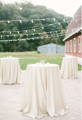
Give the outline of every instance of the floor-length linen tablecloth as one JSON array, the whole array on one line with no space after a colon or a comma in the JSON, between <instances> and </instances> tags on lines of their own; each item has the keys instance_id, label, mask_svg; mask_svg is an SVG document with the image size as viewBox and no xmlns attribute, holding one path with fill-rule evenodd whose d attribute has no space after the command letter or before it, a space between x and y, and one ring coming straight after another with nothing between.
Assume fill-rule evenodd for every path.
<instances>
[{"instance_id":1,"label":"floor-length linen tablecloth","mask_svg":"<svg viewBox=\"0 0 82 120\"><path fill-rule=\"evenodd\" d=\"M73 56L68 56L64 57L62 62L61 69L61 74L63 78L68 79L76 79L77 78L78 64L77 58Z\"/></svg>"},{"instance_id":2,"label":"floor-length linen tablecloth","mask_svg":"<svg viewBox=\"0 0 82 120\"><path fill-rule=\"evenodd\" d=\"M3 84L11 84L20 83L21 76L21 72L20 68L19 61L17 58L11 57L7 57L5 58L1 58L0 61L0 83Z\"/></svg>"},{"instance_id":3,"label":"floor-length linen tablecloth","mask_svg":"<svg viewBox=\"0 0 82 120\"><path fill-rule=\"evenodd\" d=\"M62 84L60 79L59 66L54 64L55 65L51 64L31 64L33 65L29 65L26 72L27 76L27 80L24 87L25 88L24 92L24 96L23 100L24 99L22 107L22 111L28 115L29 116L34 118L38 117L42 117L48 114L53 117L54 116L61 115L59 114L64 114L65 110L66 110L63 96L62 88Z\"/></svg>"}]
</instances>

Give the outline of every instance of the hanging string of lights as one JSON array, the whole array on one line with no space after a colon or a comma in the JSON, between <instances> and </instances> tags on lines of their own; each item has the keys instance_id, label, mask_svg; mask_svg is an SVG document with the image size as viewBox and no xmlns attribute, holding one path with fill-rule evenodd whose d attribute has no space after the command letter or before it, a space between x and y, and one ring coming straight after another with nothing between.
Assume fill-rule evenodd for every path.
<instances>
[{"instance_id":1,"label":"hanging string of lights","mask_svg":"<svg viewBox=\"0 0 82 120\"><path fill-rule=\"evenodd\" d=\"M19 39L7 40L0 40L0 42L4 42L13 41L23 41L28 40L32 40L45 39L54 38L54 36L48 37L50 36L43 37L45 36L40 36L42 37L35 37L31 38ZM58 36L55 36L56 39ZM63 36L62 34L61 36Z\"/></svg>"},{"instance_id":2,"label":"hanging string of lights","mask_svg":"<svg viewBox=\"0 0 82 120\"><path fill-rule=\"evenodd\" d=\"M49 37L50 36L43 37L45 36L35 37L28 38L22 39L9 39L7 40L1 39L0 42L11 41L19 41L28 40L32 40L43 39L48 38L46 39L51 38L57 38L61 36L63 37L65 35L54 35L56 36L52 35Z\"/></svg>"},{"instance_id":3,"label":"hanging string of lights","mask_svg":"<svg viewBox=\"0 0 82 120\"><path fill-rule=\"evenodd\" d=\"M23 19L15 20L0 20L0 23L5 23L18 22L22 23L23 22L29 22L34 23L34 21L42 21L51 20L56 21L56 18L39 18L35 19L27 19L21 20Z\"/></svg>"},{"instance_id":4,"label":"hanging string of lights","mask_svg":"<svg viewBox=\"0 0 82 120\"><path fill-rule=\"evenodd\" d=\"M53 35L49 36L48 35L46 36L34 37L21 39L15 39L5 40L1 39L0 42L4 42L13 41L19 41L30 40L34 40L43 39L56 38L60 37L61 36L63 37L65 35L60 34L62 35L58 35L57 33L57 35Z\"/></svg>"},{"instance_id":5,"label":"hanging string of lights","mask_svg":"<svg viewBox=\"0 0 82 120\"><path fill-rule=\"evenodd\" d=\"M0 35L1 33L0 38L1 38L0 42L11 41L15 41L30 40L41 39L53 37L57 37L64 36L65 32L65 30L60 30L62 31L58 33L58 31L51 31L47 32L45 31L37 33L36 31L38 31L35 29L40 29L44 30L45 27L49 27L50 25L50 27L54 25L55 23L56 25L56 18L46 18L42 19L38 19L24 20L0 20L0 24L1 23L7 22L5 23L18 22L22 23L25 22L29 22L34 23L34 21L40 21L53 20L54 22L52 25L51 23L46 26L43 25L43 24L40 26L34 26L34 28L32 27L27 27L29 28L26 30L24 29L23 29L19 31L20 30L12 31L0 31ZM16 37L17 35L21 36L17 39L14 38L13 40L6 40L2 39L5 37L9 37L8 38L12 36L12 37ZM31 36L29 35L36 36L34 35L39 35L39 37L30 37L32 38L27 37L27 36ZM28 38L21 39L20 37L24 35L26 35L26 37ZM32 29L31 30L34 32L29 34L28 31L30 31L28 29ZM60 25L62 24L58 22L57 24ZM45 33L46 37L40 35L44 35Z\"/></svg>"},{"instance_id":6,"label":"hanging string of lights","mask_svg":"<svg viewBox=\"0 0 82 120\"><path fill-rule=\"evenodd\" d=\"M61 35L66 33L63 31L62 30L59 34L57 30L57 32L55 31L46 32L46 31L38 33L31 33L29 34L25 32L26 33L20 33L20 31L18 31L18 34L11 34L11 31L10 33L9 31L10 34L4 34L0 36L1 38L5 36L10 37L10 36L14 36L15 37L17 35L21 36L22 35L28 35L26 36L32 35L32 36L36 35L49 34L53 34L51 33Z\"/></svg>"},{"instance_id":7,"label":"hanging string of lights","mask_svg":"<svg viewBox=\"0 0 82 120\"><path fill-rule=\"evenodd\" d=\"M25 29L20 30L22 31L17 30L13 31L15 30L11 31L8 31L10 30L4 31L5 30L1 31L0 30L0 34L9 33L10 34L16 32L14 33L26 32L27 33L29 29L30 31L30 29L35 32L37 30L35 29L40 29L44 30L44 28L48 28L50 25L50 27L54 25L54 23L50 24L44 26L42 25L38 27L39 26L29 27L28 26L27 30Z\"/></svg>"},{"instance_id":8,"label":"hanging string of lights","mask_svg":"<svg viewBox=\"0 0 82 120\"><path fill-rule=\"evenodd\" d=\"M22 33L27 34L29 30L24 30L20 31L16 30L18 31L4 31L0 32L0 34L14 34L12 33L18 34ZM32 29L33 32L37 32L36 31L36 29ZM65 33L65 30L61 30L62 33ZM58 31L54 31L52 32L57 32L58 34ZM45 31L44 30L44 32L45 32ZM36 34L37 33L35 33L35 34Z\"/></svg>"}]
</instances>

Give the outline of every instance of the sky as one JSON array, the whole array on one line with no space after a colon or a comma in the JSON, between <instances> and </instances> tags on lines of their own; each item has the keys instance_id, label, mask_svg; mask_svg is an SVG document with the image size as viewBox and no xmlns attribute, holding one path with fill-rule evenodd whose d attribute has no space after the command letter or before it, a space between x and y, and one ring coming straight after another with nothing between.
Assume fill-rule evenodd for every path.
<instances>
[{"instance_id":1,"label":"sky","mask_svg":"<svg viewBox=\"0 0 82 120\"><path fill-rule=\"evenodd\" d=\"M1 1L5 3L21 2L23 2L21 1L31 2L35 5L43 5L50 9L52 9L57 12L63 14L67 16L69 16L73 17L74 14L77 10L82 4L82 0L0 0Z\"/></svg>"}]
</instances>

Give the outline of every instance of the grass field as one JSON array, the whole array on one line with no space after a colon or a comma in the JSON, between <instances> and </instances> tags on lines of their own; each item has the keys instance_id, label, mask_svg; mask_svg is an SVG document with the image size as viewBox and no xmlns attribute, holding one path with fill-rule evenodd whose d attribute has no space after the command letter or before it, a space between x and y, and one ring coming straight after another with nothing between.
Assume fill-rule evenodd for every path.
<instances>
[{"instance_id":1,"label":"grass field","mask_svg":"<svg viewBox=\"0 0 82 120\"><path fill-rule=\"evenodd\" d=\"M41 56L37 57L39 56L35 57L34 55L34 57L28 56L28 58L20 59L20 64L22 69L25 69L27 64L35 63L40 62L47 62L61 65L62 59L63 57L59 55L58 56L52 55L54 56L45 56L39 57Z\"/></svg>"},{"instance_id":2,"label":"grass field","mask_svg":"<svg viewBox=\"0 0 82 120\"><path fill-rule=\"evenodd\" d=\"M26 66L29 64L40 62L43 62L41 61L52 63L61 65L62 59L64 55L62 54L40 54L36 52L12 52L14 53L8 52L4 52L6 53L0 53L0 57L4 57L11 56L16 57L20 59L20 63L21 69L26 69Z\"/></svg>"},{"instance_id":3,"label":"grass field","mask_svg":"<svg viewBox=\"0 0 82 120\"><path fill-rule=\"evenodd\" d=\"M0 58L3 57L11 56L19 58L20 62L21 69L23 69L23 70L27 68L25 67L29 64L31 64L39 62L43 62L44 60L45 63L49 62L50 63L57 64L61 65L62 61L62 60L64 56L63 54L42 54L35 52L7 52L3 53L0 53ZM78 65L78 69L81 70L82 70L82 66L80 65Z\"/></svg>"}]
</instances>

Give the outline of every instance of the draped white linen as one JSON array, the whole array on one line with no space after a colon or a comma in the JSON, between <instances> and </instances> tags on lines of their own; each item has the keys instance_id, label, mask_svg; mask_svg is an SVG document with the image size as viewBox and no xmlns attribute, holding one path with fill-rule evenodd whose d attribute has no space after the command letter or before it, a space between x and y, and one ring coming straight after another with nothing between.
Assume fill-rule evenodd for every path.
<instances>
[{"instance_id":1,"label":"draped white linen","mask_svg":"<svg viewBox=\"0 0 82 120\"><path fill-rule=\"evenodd\" d=\"M26 72L27 76L27 80L24 87L25 88L24 91L24 96L23 100L22 111L27 115L34 118L41 117L42 117L48 114L49 115L52 117L55 116L64 114L66 109L63 96L62 85L62 80L61 82L60 77L59 66L54 64L43 64L37 63L39 64L33 64L29 65Z\"/></svg>"},{"instance_id":2,"label":"draped white linen","mask_svg":"<svg viewBox=\"0 0 82 120\"><path fill-rule=\"evenodd\" d=\"M78 62L76 57L72 56L67 56L65 57L64 57L62 62L61 69L61 74L63 78L70 79L76 79L77 78L78 66Z\"/></svg>"},{"instance_id":3,"label":"draped white linen","mask_svg":"<svg viewBox=\"0 0 82 120\"><path fill-rule=\"evenodd\" d=\"M17 58L11 57L7 57L5 58L1 58L0 61L0 83L3 84L11 84L20 83L21 76L21 72L20 68L19 61Z\"/></svg>"}]
</instances>

